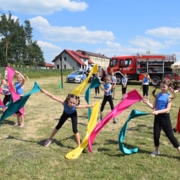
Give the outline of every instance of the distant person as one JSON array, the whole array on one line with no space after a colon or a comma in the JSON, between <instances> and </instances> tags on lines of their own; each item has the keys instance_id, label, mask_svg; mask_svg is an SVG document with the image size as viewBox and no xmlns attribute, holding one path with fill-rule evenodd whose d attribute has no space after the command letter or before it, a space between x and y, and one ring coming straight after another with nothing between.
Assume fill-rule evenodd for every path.
<instances>
[{"instance_id":1,"label":"distant person","mask_svg":"<svg viewBox=\"0 0 180 180\"><path fill-rule=\"evenodd\" d=\"M99 86L97 87L95 87L95 96L96 98L99 97L100 93L100 89ZM97 78L98 78L100 82L99 72L98 72L94 75L94 79Z\"/></svg>"},{"instance_id":2,"label":"distant person","mask_svg":"<svg viewBox=\"0 0 180 180\"><path fill-rule=\"evenodd\" d=\"M141 88L143 91L143 98L147 100L148 101L149 101L149 97L148 93L149 89L149 84L151 81L151 79L148 73L144 73L144 77L142 81L142 85Z\"/></svg>"},{"instance_id":3,"label":"distant person","mask_svg":"<svg viewBox=\"0 0 180 180\"><path fill-rule=\"evenodd\" d=\"M89 67L86 71L86 72L87 78L90 72L90 68Z\"/></svg>"},{"instance_id":4,"label":"distant person","mask_svg":"<svg viewBox=\"0 0 180 180\"><path fill-rule=\"evenodd\" d=\"M126 74L124 74L122 78L122 99L120 100L123 100L125 95L126 95L127 85L128 79Z\"/></svg>"},{"instance_id":5,"label":"distant person","mask_svg":"<svg viewBox=\"0 0 180 180\"><path fill-rule=\"evenodd\" d=\"M111 77L112 91L112 99L114 99L115 93L115 88L117 80L116 81L116 76L114 75L114 71L111 72Z\"/></svg>"}]
</instances>

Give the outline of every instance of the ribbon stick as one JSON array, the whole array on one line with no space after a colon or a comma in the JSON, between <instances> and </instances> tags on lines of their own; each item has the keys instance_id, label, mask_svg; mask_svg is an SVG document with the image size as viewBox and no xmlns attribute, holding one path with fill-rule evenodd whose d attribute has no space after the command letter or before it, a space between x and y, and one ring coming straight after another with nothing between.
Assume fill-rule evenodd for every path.
<instances>
[{"instance_id":1,"label":"ribbon stick","mask_svg":"<svg viewBox=\"0 0 180 180\"><path fill-rule=\"evenodd\" d=\"M87 90L86 89L85 95L85 99L88 104L89 104L90 94L92 88L99 87L100 86L100 82L98 78L95 78L91 83ZM88 121L90 119L91 113L91 108L88 108Z\"/></svg>"},{"instance_id":2,"label":"ribbon stick","mask_svg":"<svg viewBox=\"0 0 180 180\"><path fill-rule=\"evenodd\" d=\"M150 113L143 112L135 110L132 110L127 120L121 130L119 136L119 148L121 152L127 155L138 152L138 148L129 149L125 147L124 146L123 142L126 134L126 130L129 122L130 122L130 120L139 116L149 115Z\"/></svg>"},{"instance_id":3,"label":"ribbon stick","mask_svg":"<svg viewBox=\"0 0 180 180\"><path fill-rule=\"evenodd\" d=\"M117 116L124 111L129 107L142 99L141 95L136 91L138 90L133 90L131 91L125 95L124 99L108 114L104 119L103 117L103 120L99 122L95 128L93 130L90 136L89 135L88 143L89 141L88 149L91 153L92 151L92 143L93 143L95 138L101 129L112 119Z\"/></svg>"},{"instance_id":4,"label":"ribbon stick","mask_svg":"<svg viewBox=\"0 0 180 180\"><path fill-rule=\"evenodd\" d=\"M8 107L4 113L2 115L0 119L0 122L4 120L6 118L13 114L23 107L29 98L31 94L35 93L40 91L40 87L39 86L35 81L33 89L22 97L22 98L13 103L10 103Z\"/></svg>"},{"instance_id":5,"label":"ribbon stick","mask_svg":"<svg viewBox=\"0 0 180 180\"><path fill-rule=\"evenodd\" d=\"M85 136L81 144L75 149L66 154L66 158L69 159L75 159L79 157L83 150L84 149L87 147L88 143L88 138L91 132L95 126L97 121L98 114L100 105L100 101L98 101L98 103L97 101L93 107L92 112L89 123L88 124L87 131Z\"/></svg>"},{"instance_id":6,"label":"ribbon stick","mask_svg":"<svg viewBox=\"0 0 180 180\"><path fill-rule=\"evenodd\" d=\"M76 94L74 95L79 96L84 89L88 82L92 74L94 74L98 72L98 65L97 64L95 65L94 66L91 70L88 76L75 90L70 93L72 94Z\"/></svg>"}]
</instances>

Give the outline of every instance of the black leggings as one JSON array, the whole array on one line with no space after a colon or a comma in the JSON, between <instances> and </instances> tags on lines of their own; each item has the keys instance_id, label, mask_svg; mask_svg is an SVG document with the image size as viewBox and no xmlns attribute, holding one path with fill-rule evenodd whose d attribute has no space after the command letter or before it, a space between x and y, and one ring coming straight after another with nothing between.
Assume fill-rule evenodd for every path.
<instances>
[{"instance_id":1,"label":"black leggings","mask_svg":"<svg viewBox=\"0 0 180 180\"><path fill-rule=\"evenodd\" d=\"M149 85L143 85L143 96L148 96Z\"/></svg>"},{"instance_id":2,"label":"black leggings","mask_svg":"<svg viewBox=\"0 0 180 180\"><path fill-rule=\"evenodd\" d=\"M157 148L159 146L159 142L161 129L162 127L162 129L165 133L168 138L175 148L178 148L179 146L179 144L177 140L174 136L172 129L171 120L170 122L170 117L169 113L164 113L166 114L161 114L155 115L154 122L154 144Z\"/></svg>"},{"instance_id":3,"label":"black leggings","mask_svg":"<svg viewBox=\"0 0 180 180\"><path fill-rule=\"evenodd\" d=\"M109 102L111 109L111 110L114 109L114 104L113 103L112 96L111 95L107 96L104 95L104 98L101 105L100 111L102 112L104 109L104 105L105 107L106 102Z\"/></svg>"},{"instance_id":4,"label":"black leggings","mask_svg":"<svg viewBox=\"0 0 180 180\"><path fill-rule=\"evenodd\" d=\"M61 117L60 118L59 122L55 128L58 130L59 130L68 118L71 118L72 123L72 127L74 134L78 133L77 126L77 112L76 111L72 114L66 114L64 110L63 113Z\"/></svg>"},{"instance_id":5,"label":"black leggings","mask_svg":"<svg viewBox=\"0 0 180 180\"><path fill-rule=\"evenodd\" d=\"M95 94L99 94L99 87L95 87Z\"/></svg>"},{"instance_id":6,"label":"black leggings","mask_svg":"<svg viewBox=\"0 0 180 180\"><path fill-rule=\"evenodd\" d=\"M122 94L126 94L127 85L126 87L122 86Z\"/></svg>"},{"instance_id":7,"label":"black leggings","mask_svg":"<svg viewBox=\"0 0 180 180\"><path fill-rule=\"evenodd\" d=\"M11 94L7 95L5 95L3 101L4 106L9 102L11 101Z\"/></svg>"}]
</instances>

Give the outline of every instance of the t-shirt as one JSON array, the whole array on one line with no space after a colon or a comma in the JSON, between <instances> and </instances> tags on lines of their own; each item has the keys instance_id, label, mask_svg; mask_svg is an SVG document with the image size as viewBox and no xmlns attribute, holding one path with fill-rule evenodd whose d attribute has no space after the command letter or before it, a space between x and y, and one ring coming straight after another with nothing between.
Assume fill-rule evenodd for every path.
<instances>
[{"instance_id":1,"label":"t-shirt","mask_svg":"<svg viewBox=\"0 0 180 180\"><path fill-rule=\"evenodd\" d=\"M107 90L111 87L113 86L109 83L110 84L104 83L104 89ZM112 95L112 91L111 90L108 92L104 92L104 95L107 96Z\"/></svg>"},{"instance_id":2,"label":"t-shirt","mask_svg":"<svg viewBox=\"0 0 180 180\"><path fill-rule=\"evenodd\" d=\"M167 108L168 103L169 99L170 93L162 94L162 92L160 92L157 97L156 108L156 110L162 110L166 108Z\"/></svg>"},{"instance_id":3,"label":"t-shirt","mask_svg":"<svg viewBox=\"0 0 180 180\"><path fill-rule=\"evenodd\" d=\"M69 107L67 102L65 102L64 106L64 110L66 114L73 114L76 110L76 105L75 105L72 107L71 108Z\"/></svg>"}]
</instances>

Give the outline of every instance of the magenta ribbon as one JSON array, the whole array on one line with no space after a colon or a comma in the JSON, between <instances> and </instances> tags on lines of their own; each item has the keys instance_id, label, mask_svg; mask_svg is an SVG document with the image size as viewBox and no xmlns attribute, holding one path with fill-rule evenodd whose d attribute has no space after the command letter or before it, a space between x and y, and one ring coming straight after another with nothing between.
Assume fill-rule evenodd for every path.
<instances>
[{"instance_id":1,"label":"magenta ribbon","mask_svg":"<svg viewBox=\"0 0 180 180\"><path fill-rule=\"evenodd\" d=\"M11 94L13 101L14 102L15 102L20 99L20 97L15 91L13 87L12 82L15 72L16 71L12 68L8 66L9 67L6 67L8 74L8 78L9 86ZM24 114L24 107L19 110L23 116Z\"/></svg>"},{"instance_id":2,"label":"magenta ribbon","mask_svg":"<svg viewBox=\"0 0 180 180\"><path fill-rule=\"evenodd\" d=\"M131 91L125 95L124 99L102 120L98 123L91 133L88 140L88 149L91 153L92 151L92 143L94 142L95 138L101 129L112 119L117 116L124 111L129 107L139 101L142 100L142 96L136 91L138 90L133 90Z\"/></svg>"}]
</instances>

